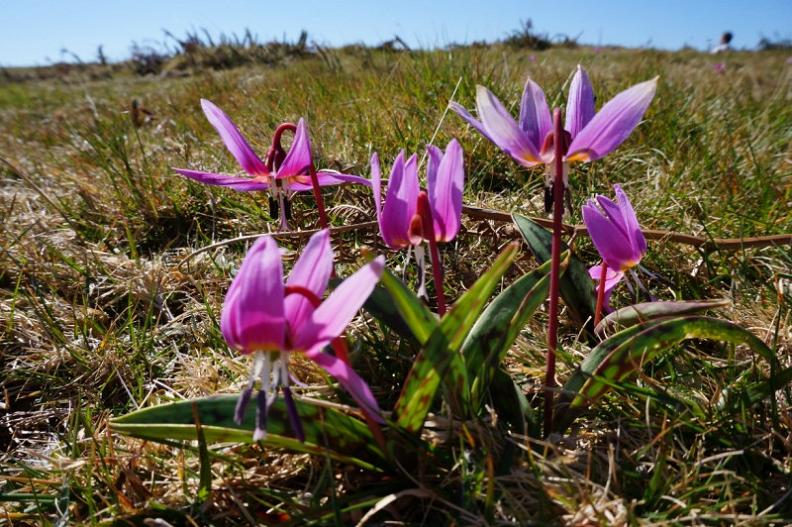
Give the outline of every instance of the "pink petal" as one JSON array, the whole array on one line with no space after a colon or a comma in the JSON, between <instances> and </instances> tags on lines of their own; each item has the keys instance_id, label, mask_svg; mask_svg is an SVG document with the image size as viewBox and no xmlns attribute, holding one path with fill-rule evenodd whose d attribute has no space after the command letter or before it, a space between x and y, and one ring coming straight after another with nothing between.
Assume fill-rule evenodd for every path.
<instances>
[{"instance_id":1,"label":"pink petal","mask_svg":"<svg viewBox=\"0 0 792 527\"><path fill-rule=\"evenodd\" d=\"M379 280L384 268L384 257L379 256L342 282L316 310L312 312L308 320L304 323L299 332L295 337L295 350L309 350L317 346L324 346L341 334L371 293Z\"/></svg>"},{"instance_id":2,"label":"pink petal","mask_svg":"<svg viewBox=\"0 0 792 527\"><path fill-rule=\"evenodd\" d=\"M327 286L333 267L333 253L330 243L329 231L325 229L318 232L312 236L294 266L287 280L287 285L292 286L298 285L304 287L321 299ZM298 333L303 324L314 308L311 302L300 294L291 294L285 297L285 315L292 335Z\"/></svg>"},{"instance_id":3,"label":"pink petal","mask_svg":"<svg viewBox=\"0 0 792 527\"><path fill-rule=\"evenodd\" d=\"M592 201L582 207L584 224L587 228L591 239L599 253L609 266L615 270L621 270L631 263L633 254L629 240L626 235L601 213Z\"/></svg>"},{"instance_id":4,"label":"pink petal","mask_svg":"<svg viewBox=\"0 0 792 527\"><path fill-rule=\"evenodd\" d=\"M487 132L483 124L475 118L462 106L456 102L452 102L448 105L451 109L465 120L482 135L493 143L496 143L492 136Z\"/></svg>"},{"instance_id":5,"label":"pink petal","mask_svg":"<svg viewBox=\"0 0 792 527\"><path fill-rule=\"evenodd\" d=\"M322 351L323 346L318 346L306 352L306 356L312 360L340 382L344 388L367 414L382 424L384 421L381 416L381 412L377 402L368 384L347 364L343 360Z\"/></svg>"},{"instance_id":6,"label":"pink petal","mask_svg":"<svg viewBox=\"0 0 792 527\"><path fill-rule=\"evenodd\" d=\"M301 118L298 122L293 141L285 158L276 171L278 178L286 178L309 173L310 166L312 162L310 140L304 119Z\"/></svg>"},{"instance_id":7,"label":"pink petal","mask_svg":"<svg viewBox=\"0 0 792 527\"><path fill-rule=\"evenodd\" d=\"M285 340L284 291L280 250L272 237L264 236L258 239L247 254L227 293L221 315L221 331L230 346L245 353L261 350L284 349Z\"/></svg>"},{"instance_id":8,"label":"pink petal","mask_svg":"<svg viewBox=\"0 0 792 527\"><path fill-rule=\"evenodd\" d=\"M571 83L568 100L565 124L565 128L571 135L573 139L577 136L580 131L589 123L595 114L595 98L592 85L586 71L579 64Z\"/></svg>"},{"instance_id":9,"label":"pink petal","mask_svg":"<svg viewBox=\"0 0 792 527\"><path fill-rule=\"evenodd\" d=\"M531 141L529 134L523 131L498 99L486 88L482 86L477 86L477 108L478 114L489 136L497 146L506 152L519 163L525 166L532 166L540 162L537 148Z\"/></svg>"},{"instance_id":10,"label":"pink petal","mask_svg":"<svg viewBox=\"0 0 792 527\"><path fill-rule=\"evenodd\" d=\"M611 309L609 302L613 290L622 279L625 273L621 271L616 271L608 266L606 273L606 277L604 295L604 305L609 312ZM599 282L602 270L600 265L594 265L589 270L589 274L592 279Z\"/></svg>"},{"instance_id":11,"label":"pink petal","mask_svg":"<svg viewBox=\"0 0 792 527\"><path fill-rule=\"evenodd\" d=\"M567 161L591 161L601 158L616 149L630 134L640 121L654 96L657 85L657 78L636 85L618 94L605 105L577 135L573 140L567 156Z\"/></svg>"},{"instance_id":12,"label":"pink petal","mask_svg":"<svg viewBox=\"0 0 792 527\"><path fill-rule=\"evenodd\" d=\"M268 170L260 158L256 155L234 123L222 110L210 101L205 99L201 99L201 105L206 117L219 134L226 147L239 163L246 172L254 176L268 174Z\"/></svg>"},{"instance_id":13,"label":"pink petal","mask_svg":"<svg viewBox=\"0 0 792 527\"><path fill-rule=\"evenodd\" d=\"M456 139L452 139L448 146L437 167L432 169L433 165L437 164L436 156L440 154L440 150L435 148L435 152L430 154L430 169L428 173L428 191L432 214L436 241L443 242L451 241L456 235L460 226L464 180L464 161L462 149Z\"/></svg>"},{"instance_id":14,"label":"pink petal","mask_svg":"<svg viewBox=\"0 0 792 527\"><path fill-rule=\"evenodd\" d=\"M411 156L405 164L404 159L404 153L400 152L394 163L388 184L386 196L381 215L380 229L384 241L391 249L400 249L410 245L409 229L411 221L416 212L417 206L417 197L419 190L416 156Z\"/></svg>"},{"instance_id":15,"label":"pink petal","mask_svg":"<svg viewBox=\"0 0 792 527\"><path fill-rule=\"evenodd\" d=\"M520 115L519 120L521 129L527 134L529 139L534 147L535 151L539 151L547 134L552 130L552 119L549 108L546 102L545 95L540 86L529 78L525 84L520 107Z\"/></svg>"},{"instance_id":16,"label":"pink petal","mask_svg":"<svg viewBox=\"0 0 792 527\"><path fill-rule=\"evenodd\" d=\"M228 187L234 190L247 192L254 191L263 191L269 188L268 183L256 181L249 178L242 178L229 175L205 172L186 169L174 168L174 171L186 177L205 184Z\"/></svg>"},{"instance_id":17,"label":"pink petal","mask_svg":"<svg viewBox=\"0 0 792 527\"><path fill-rule=\"evenodd\" d=\"M320 187L339 185L351 183L361 184L366 186L370 186L371 182L367 179L363 177L349 174L345 174L330 170L319 170L317 173L317 180ZM310 176L308 174L299 176L299 181L291 180L287 183L287 188L292 191L299 192L312 191L313 187L310 181Z\"/></svg>"},{"instance_id":18,"label":"pink petal","mask_svg":"<svg viewBox=\"0 0 792 527\"><path fill-rule=\"evenodd\" d=\"M638 222L636 214L627 195L623 191L620 185L616 184L614 187L618 202L620 207L628 238L629 238L634 252L641 256L646 253L647 247L645 238Z\"/></svg>"}]
</instances>

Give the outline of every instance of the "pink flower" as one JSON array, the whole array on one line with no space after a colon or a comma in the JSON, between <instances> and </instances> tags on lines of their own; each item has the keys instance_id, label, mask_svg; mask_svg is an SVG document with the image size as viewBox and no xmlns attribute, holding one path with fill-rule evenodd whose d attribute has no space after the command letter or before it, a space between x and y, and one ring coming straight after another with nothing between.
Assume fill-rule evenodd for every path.
<instances>
[{"instance_id":1,"label":"pink flower","mask_svg":"<svg viewBox=\"0 0 792 527\"><path fill-rule=\"evenodd\" d=\"M205 99L201 99L201 106L208 120L216 129L226 147L249 177L244 177L178 168L173 168L177 173L205 184L228 187L234 190L246 192L282 189L293 192L312 191L310 172L312 163L310 139L305 121L301 118L296 127L294 139L288 152L282 160L272 159L265 163L253 150L232 120L219 107ZM368 180L359 176L344 174L330 170L318 170L317 176L320 187L348 183L369 184Z\"/></svg>"},{"instance_id":2,"label":"pink flower","mask_svg":"<svg viewBox=\"0 0 792 527\"><path fill-rule=\"evenodd\" d=\"M235 414L236 422L241 423L247 405L251 398L256 377L261 380L257 398L257 424L254 438L259 439L265 436L267 409L274 399L278 388L282 388L295 434L302 439L302 431L289 388L288 362L290 353L303 353L340 382L369 417L381 421L379 407L369 387L344 360L324 351L325 347L340 336L374 288L384 268L384 258L380 256L363 267L337 287L325 300L321 300L332 272L333 257L328 230L323 230L312 236L284 285L280 250L272 237L264 236L258 239L246 256L226 295L221 316L221 330L229 346L244 354L255 354L256 358L248 385L240 397Z\"/></svg>"},{"instance_id":3,"label":"pink flower","mask_svg":"<svg viewBox=\"0 0 792 527\"><path fill-rule=\"evenodd\" d=\"M654 96L657 83L657 78L636 85L618 94L595 113L595 102L594 93L588 75L579 65L570 86L564 131L570 136L562 139L567 146L565 157L566 163L594 161L615 150L631 133L638 124ZM552 165L556 140L552 133L552 118L542 89L529 78L525 85L520 107L519 122L515 121L503 104L485 87L477 86L476 104L478 119L474 118L466 109L456 102L452 102L450 107L484 136L526 168L543 164Z\"/></svg>"},{"instance_id":4,"label":"pink flower","mask_svg":"<svg viewBox=\"0 0 792 527\"><path fill-rule=\"evenodd\" d=\"M646 240L641 230L634 210L628 198L619 185L614 185L617 198L616 202L602 195L596 196L596 200L589 200L582 208L583 219L592 241L603 260L607 264L605 288L605 305L608 306L611 293L624 276L626 271L639 264L647 249ZM600 280L602 269L600 265L595 265L588 271L593 280Z\"/></svg>"},{"instance_id":5,"label":"pink flower","mask_svg":"<svg viewBox=\"0 0 792 527\"><path fill-rule=\"evenodd\" d=\"M458 142L453 138L444 152L431 144L428 148L427 182L428 186L428 202L431 215L432 233L424 232L419 202L420 190L416 155L412 155L405 163L403 151L399 153L392 167L384 202L381 196L381 173L379 159L376 153L371 157L372 183L376 214L382 238L391 249L398 249L417 245L431 237L435 242L447 242L453 240L460 228L464 179L464 167L463 152Z\"/></svg>"}]
</instances>

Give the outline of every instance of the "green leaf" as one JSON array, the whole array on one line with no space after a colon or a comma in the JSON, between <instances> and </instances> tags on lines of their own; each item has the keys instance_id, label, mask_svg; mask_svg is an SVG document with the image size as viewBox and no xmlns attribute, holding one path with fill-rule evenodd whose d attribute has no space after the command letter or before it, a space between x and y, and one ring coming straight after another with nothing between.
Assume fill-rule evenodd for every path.
<instances>
[{"instance_id":1,"label":"green leaf","mask_svg":"<svg viewBox=\"0 0 792 527\"><path fill-rule=\"evenodd\" d=\"M496 369L511 347L528 319L547 298L549 289L550 274L550 262L546 262L537 269L524 275L503 291L490 303L475 323L462 347L462 354L466 361L468 375L471 380L471 395L475 411L479 410L482 397L486 392ZM566 269L569 261L567 253L562 265L562 274Z\"/></svg>"},{"instance_id":2,"label":"green leaf","mask_svg":"<svg viewBox=\"0 0 792 527\"><path fill-rule=\"evenodd\" d=\"M374 289L362 307L376 319L387 327L401 337L412 341L417 342L417 338L410 326L400 312L392 294L384 287L379 283ZM418 320L426 316L427 323L432 323L431 318L431 313L427 314L429 310L424 307L418 315ZM331 287L335 288L343 281L339 278L333 278L330 282ZM399 281L394 276L394 280ZM423 332L420 328L418 332Z\"/></svg>"},{"instance_id":3,"label":"green leaf","mask_svg":"<svg viewBox=\"0 0 792 527\"><path fill-rule=\"evenodd\" d=\"M579 326L591 331L593 327L593 320L596 303L596 294L593 281L592 281L584 264L572 254L567 273L559 282L560 293L574 322ZM512 217L523 238L541 264L550 260L551 253L552 233L529 218L515 213ZM561 252L569 250L566 244L562 242Z\"/></svg>"},{"instance_id":4,"label":"green leaf","mask_svg":"<svg viewBox=\"0 0 792 527\"><path fill-rule=\"evenodd\" d=\"M326 456L339 461L354 464L370 470L385 466L383 455L365 423L336 409L295 398L295 403L303 425L305 436L304 444L292 437L284 401L280 397L271 407L268 416L265 445L299 452ZM204 398L168 403L135 411L110 421L111 427L115 432L142 439L161 442L192 441L197 439L193 407L197 409L201 426L206 443L252 443L255 424L255 408L250 405L241 426L232 421L238 395L219 395Z\"/></svg>"},{"instance_id":5,"label":"green leaf","mask_svg":"<svg viewBox=\"0 0 792 527\"><path fill-rule=\"evenodd\" d=\"M437 325L437 317L426 306L405 284L386 269L382 275L381 282L390 297L376 296L377 308L384 312L393 313L393 306L420 345L426 344Z\"/></svg>"},{"instance_id":6,"label":"green leaf","mask_svg":"<svg viewBox=\"0 0 792 527\"><path fill-rule=\"evenodd\" d=\"M563 431L583 408L599 399L613 387L624 380L643 366L682 341L695 338L727 342L733 344L745 344L773 365L777 362L772 352L761 340L745 329L730 322L709 317L689 316L651 322L629 328L604 341L593 350L577 371L564 386L563 393L572 399L567 408L561 406L557 423L558 431Z\"/></svg>"},{"instance_id":7,"label":"green leaf","mask_svg":"<svg viewBox=\"0 0 792 527\"><path fill-rule=\"evenodd\" d=\"M494 371L489 387L492 402L498 417L509 424L514 432L525 435L537 436L540 427L535 412L521 390L506 371L499 367Z\"/></svg>"},{"instance_id":8,"label":"green leaf","mask_svg":"<svg viewBox=\"0 0 792 527\"><path fill-rule=\"evenodd\" d=\"M415 433L421 430L442 378L446 389L446 398L454 410L465 412L469 402L469 386L467 380L467 371L459 351L464 341L493 291L514 260L518 249L516 245L511 245L500 254L490 269L483 274L469 290L462 295L441 320L438 327L434 330L417 357L403 385L401 394L394 409L396 423L407 431ZM387 283L385 285L390 291L392 286Z\"/></svg>"},{"instance_id":9,"label":"green leaf","mask_svg":"<svg viewBox=\"0 0 792 527\"><path fill-rule=\"evenodd\" d=\"M710 300L678 301L664 301L640 303L625 307L611 313L601 320L594 331L599 334L618 327L626 328L652 319L674 317L693 314L716 308L730 305L730 299L712 299Z\"/></svg>"}]
</instances>

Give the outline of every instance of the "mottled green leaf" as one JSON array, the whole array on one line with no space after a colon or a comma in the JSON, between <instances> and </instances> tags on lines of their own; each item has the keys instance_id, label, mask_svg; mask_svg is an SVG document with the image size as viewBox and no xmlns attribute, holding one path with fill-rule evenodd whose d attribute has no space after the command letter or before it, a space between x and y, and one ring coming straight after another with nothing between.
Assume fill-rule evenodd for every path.
<instances>
[{"instance_id":1,"label":"mottled green leaf","mask_svg":"<svg viewBox=\"0 0 792 527\"><path fill-rule=\"evenodd\" d=\"M586 267L572 252L567 273L561 279L559 283L560 293L574 322L581 327L585 325L589 332L593 330L593 319L596 302L596 294L594 284L589 275ZM552 235L549 231L529 218L515 213L512 218L524 239L539 262L543 263L550 260ZM567 246L562 242L561 252L569 250Z\"/></svg>"},{"instance_id":2,"label":"mottled green leaf","mask_svg":"<svg viewBox=\"0 0 792 527\"><path fill-rule=\"evenodd\" d=\"M659 318L677 317L699 313L711 309L728 306L731 302L727 299L712 299L710 300L678 301L661 301L640 303L625 307L611 313L601 320L594 331L598 334L617 328L626 328L640 323Z\"/></svg>"},{"instance_id":3,"label":"mottled green leaf","mask_svg":"<svg viewBox=\"0 0 792 527\"><path fill-rule=\"evenodd\" d=\"M561 430L565 429L581 409L601 398L612 387L623 381L643 366L682 341L695 338L719 341L735 344L745 344L772 364L776 362L773 353L761 340L745 329L730 322L709 317L690 316L670 319L663 319L631 327L604 341L594 349L578 370L562 389L572 399L567 408L562 407L556 426Z\"/></svg>"},{"instance_id":4,"label":"mottled green leaf","mask_svg":"<svg viewBox=\"0 0 792 527\"><path fill-rule=\"evenodd\" d=\"M378 296L375 300L380 311L387 312L392 312L394 307L419 344L424 344L428 341L438 322L437 318L415 294L405 284L386 269L382 275L381 282L389 296Z\"/></svg>"},{"instance_id":5,"label":"mottled green leaf","mask_svg":"<svg viewBox=\"0 0 792 527\"><path fill-rule=\"evenodd\" d=\"M284 401L280 398L272 405L268 416L266 445L299 452L328 456L339 461L355 464L368 469L376 469L375 465L383 466L383 455L366 424L360 420L339 410L297 398L295 402L304 427L305 443L300 442L292 436ZM115 432L152 441L192 441L197 439L193 405L197 410L206 443L252 443L255 424L255 405L251 404L240 426L233 421L237 395L219 395L205 398L168 403L135 411L111 421L111 427Z\"/></svg>"},{"instance_id":6,"label":"mottled green leaf","mask_svg":"<svg viewBox=\"0 0 792 527\"><path fill-rule=\"evenodd\" d=\"M469 378L471 382L471 396L475 412L480 406L481 400L487 389L496 369L511 347L528 319L547 298L549 287L550 262L546 262L538 268L522 276L499 294L485 309L472 328L462 347L462 354L465 359ZM568 252L562 263L562 274L566 270L568 263Z\"/></svg>"},{"instance_id":7,"label":"mottled green leaf","mask_svg":"<svg viewBox=\"0 0 792 527\"><path fill-rule=\"evenodd\" d=\"M469 388L466 368L459 350L487 301L503 275L510 267L517 253L517 246L511 245L500 254L490 269L485 272L468 291L462 295L441 320L439 326L435 329L417 357L403 385L401 394L394 409L396 423L407 431L418 432L422 427L442 378L446 389L446 399L458 411L463 411L469 403Z\"/></svg>"}]
</instances>

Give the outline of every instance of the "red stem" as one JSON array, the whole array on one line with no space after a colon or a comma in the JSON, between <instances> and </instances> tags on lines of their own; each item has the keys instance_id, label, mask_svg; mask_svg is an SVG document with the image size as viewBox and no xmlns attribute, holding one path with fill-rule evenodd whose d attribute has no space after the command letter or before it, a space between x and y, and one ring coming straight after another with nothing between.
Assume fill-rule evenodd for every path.
<instances>
[{"instance_id":1,"label":"red stem","mask_svg":"<svg viewBox=\"0 0 792 527\"><path fill-rule=\"evenodd\" d=\"M605 294L605 286L607 274L607 265L603 258L601 265L601 269L600 278L598 286L597 296L594 319L594 323L595 327L600 323Z\"/></svg>"},{"instance_id":2,"label":"red stem","mask_svg":"<svg viewBox=\"0 0 792 527\"><path fill-rule=\"evenodd\" d=\"M557 108L553 112L554 128L553 136L555 153L554 164L553 199L553 232L551 250L551 265L549 303L549 316L547 342L545 386L544 431L545 436L549 435L553 425L554 399L556 383L555 378L555 363L558 338L559 286L561 243L563 224L563 197L564 193L563 170L563 159L566 141L561 120L561 110Z\"/></svg>"},{"instance_id":3,"label":"red stem","mask_svg":"<svg viewBox=\"0 0 792 527\"><path fill-rule=\"evenodd\" d=\"M435 291L437 299L438 314L442 317L446 311L446 302L443 287L443 268L434 231L432 213L427 193L421 190L418 197L418 212L422 220L422 237L427 240L429 245Z\"/></svg>"},{"instance_id":4,"label":"red stem","mask_svg":"<svg viewBox=\"0 0 792 527\"><path fill-rule=\"evenodd\" d=\"M322 194L317 175L313 161L311 161L310 168L310 174L314 197L316 202L319 214L319 221L321 229L325 229L329 228L329 223Z\"/></svg>"}]
</instances>

